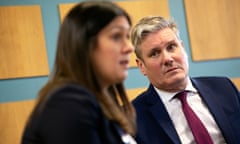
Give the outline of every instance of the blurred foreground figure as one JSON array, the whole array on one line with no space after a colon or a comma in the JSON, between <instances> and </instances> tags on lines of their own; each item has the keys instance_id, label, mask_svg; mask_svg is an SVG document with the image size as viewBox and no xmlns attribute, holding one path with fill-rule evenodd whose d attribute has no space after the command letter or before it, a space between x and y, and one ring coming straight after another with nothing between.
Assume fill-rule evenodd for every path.
<instances>
[{"instance_id":1,"label":"blurred foreground figure","mask_svg":"<svg viewBox=\"0 0 240 144\"><path fill-rule=\"evenodd\" d=\"M128 74L128 66L133 47L130 41L130 35L131 21L127 13L121 8L110 2L99 2L90 1L80 3L73 7L67 15L62 23L59 34L57 48L54 70L47 83L40 91L38 102L31 115L25 129L22 139L22 144L122 144L135 144L133 137L136 131L135 112L131 103L127 98L123 82L126 78Z\"/></svg>"}]
</instances>

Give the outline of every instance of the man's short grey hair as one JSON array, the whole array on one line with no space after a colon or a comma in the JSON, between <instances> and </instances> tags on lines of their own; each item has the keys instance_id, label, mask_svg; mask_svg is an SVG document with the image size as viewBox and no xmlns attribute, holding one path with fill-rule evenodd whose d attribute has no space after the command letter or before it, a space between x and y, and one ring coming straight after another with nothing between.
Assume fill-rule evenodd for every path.
<instances>
[{"instance_id":1,"label":"man's short grey hair","mask_svg":"<svg viewBox=\"0 0 240 144\"><path fill-rule=\"evenodd\" d=\"M166 28L169 28L173 30L179 40L180 40L179 31L177 27L177 25L173 19L166 19L160 16L147 16L143 18L132 28L131 35L131 40L135 48L135 53L137 57L137 58L142 59L141 49L140 46L145 38L150 34Z\"/></svg>"}]
</instances>

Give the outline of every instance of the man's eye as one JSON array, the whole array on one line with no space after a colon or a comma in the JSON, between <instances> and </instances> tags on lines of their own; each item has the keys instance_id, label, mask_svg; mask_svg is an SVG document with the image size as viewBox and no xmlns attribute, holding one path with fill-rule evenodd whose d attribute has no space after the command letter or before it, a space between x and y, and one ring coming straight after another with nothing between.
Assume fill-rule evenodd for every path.
<instances>
[{"instance_id":1,"label":"man's eye","mask_svg":"<svg viewBox=\"0 0 240 144\"><path fill-rule=\"evenodd\" d=\"M151 53L150 56L151 57L155 57L159 56L160 52L159 51L155 51Z\"/></svg>"},{"instance_id":2,"label":"man's eye","mask_svg":"<svg viewBox=\"0 0 240 144\"><path fill-rule=\"evenodd\" d=\"M167 48L168 51L172 51L172 50L176 49L177 45L175 44L170 44Z\"/></svg>"}]
</instances>

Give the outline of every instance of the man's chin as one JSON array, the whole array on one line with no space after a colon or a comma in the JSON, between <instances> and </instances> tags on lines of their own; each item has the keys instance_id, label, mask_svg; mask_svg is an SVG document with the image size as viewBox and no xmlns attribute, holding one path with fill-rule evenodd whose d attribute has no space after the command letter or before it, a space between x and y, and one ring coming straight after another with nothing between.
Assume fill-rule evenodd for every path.
<instances>
[{"instance_id":1,"label":"man's chin","mask_svg":"<svg viewBox=\"0 0 240 144\"><path fill-rule=\"evenodd\" d=\"M170 85L175 85L181 83L182 83L186 80L186 76L175 76L173 77L167 79L167 80Z\"/></svg>"}]
</instances>

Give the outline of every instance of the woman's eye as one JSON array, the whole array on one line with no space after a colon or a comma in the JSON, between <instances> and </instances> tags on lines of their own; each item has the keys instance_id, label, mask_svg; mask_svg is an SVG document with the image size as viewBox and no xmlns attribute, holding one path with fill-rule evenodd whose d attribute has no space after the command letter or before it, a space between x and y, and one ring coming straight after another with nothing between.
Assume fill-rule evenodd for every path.
<instances>
[{"instance_id":1,"label":"woman's eye","mask_svg":"<svg viewBox=\"0 0 240 144\"><path fill-rule=\"evenodd\" d=\"M121 34L114 34L112 38L116 41L117 41L121 40Z\"/></svg>"}]
</instances>

